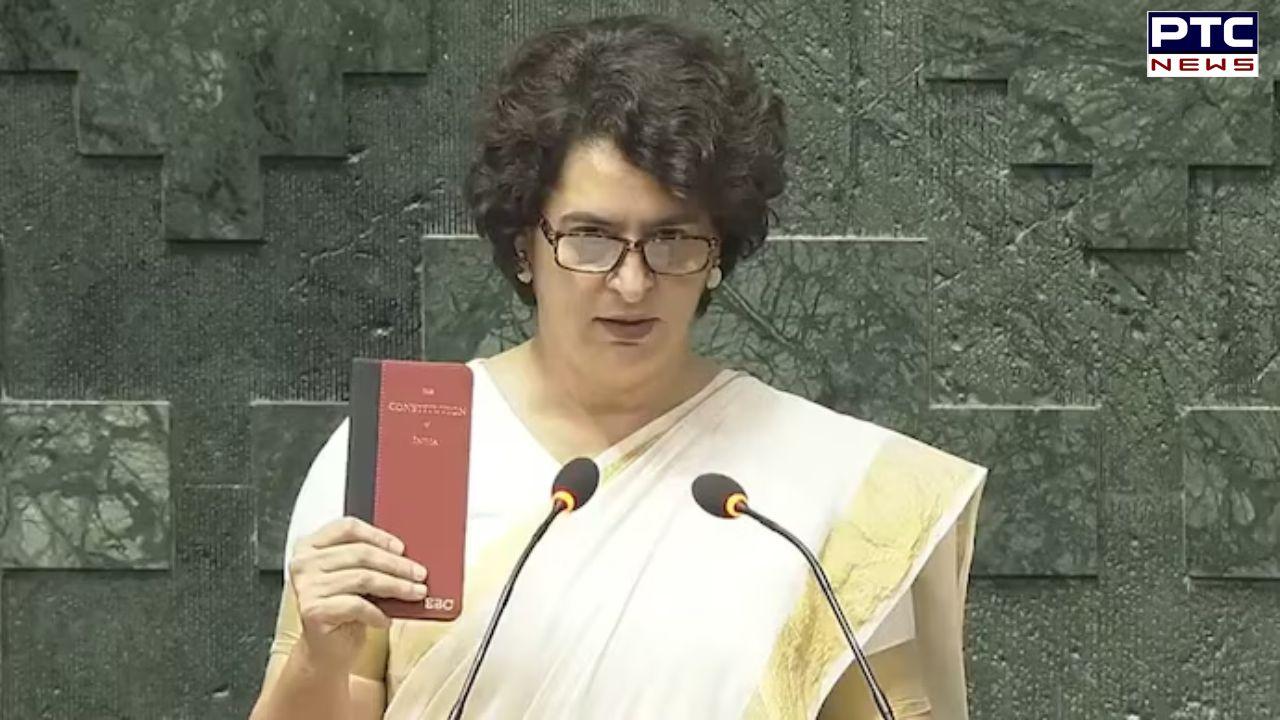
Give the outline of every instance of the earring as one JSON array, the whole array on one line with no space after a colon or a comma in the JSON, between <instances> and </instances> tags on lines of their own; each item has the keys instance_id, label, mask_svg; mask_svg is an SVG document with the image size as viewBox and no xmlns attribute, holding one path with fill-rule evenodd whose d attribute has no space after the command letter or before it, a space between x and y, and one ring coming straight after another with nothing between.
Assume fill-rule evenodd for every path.
<instances>
[{"instance_id":1,"label":"earring","mask_svg":"<svg viewBox=\"0 0 1280 720\"><path fill-rule=\"evenodd\" d=\"M715 266L709 272L706 283L706 288L712 290L716 288L721 284L722 278L722 272L719 266Z\"/></svg>"},{"instance_id":2,"label":"earring","mask_svg":"<svg viewBox=\"0 0 1280 720\"><path fill-rule=\"evenodd\" d=\"M516 278L522 283L527 284L531 283L533 275L527 256L523 251L518 251L517 254L519 268L516 274Z\"/></svg>"}]
</instances>

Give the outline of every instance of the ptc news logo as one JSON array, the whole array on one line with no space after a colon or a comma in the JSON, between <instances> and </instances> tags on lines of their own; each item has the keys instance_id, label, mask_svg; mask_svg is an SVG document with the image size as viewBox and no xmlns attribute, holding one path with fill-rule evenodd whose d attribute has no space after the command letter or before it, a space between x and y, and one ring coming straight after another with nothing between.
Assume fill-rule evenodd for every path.
<instances>
[{"instance_id":1,"label":"ptc news logo","mask_svg":"<svg viewBox=\"0 0 1280 720\"><path fill-rule=\"evenodd\" d=\"M1149 11L1147 15L1147 77L1259 77L1259 25L1257 12Z\"/></svg>"}]
</instances>

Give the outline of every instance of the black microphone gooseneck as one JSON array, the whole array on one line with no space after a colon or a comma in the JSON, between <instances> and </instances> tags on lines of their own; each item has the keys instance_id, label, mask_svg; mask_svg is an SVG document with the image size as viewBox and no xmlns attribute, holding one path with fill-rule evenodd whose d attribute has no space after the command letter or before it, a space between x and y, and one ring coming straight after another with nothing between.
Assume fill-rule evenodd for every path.
<instances>
[{"instance_id":1,"label":"black microphone gooseneck","mask_svg":"<svg viewBox=\"0 0 1280 720\"><path fill-rule=\"evenodd\" d=\"M706 511L719 517L734 518L745 514L785 539L800 551L809 565L854 655L855 660L868 686L873 701L881 717L885 720L896 720L891 705L878 683L839 603L821 564L804 543L780 525L749 507L744 490L735 480L721 474L710 473L699 476L694 482L692 488L695 500Z\"/></svg>"},{"instance_id":2,"label":"black microphone gooseneck","mask_svg":"<svg viewBox=\"0 0 1280 720\"><path fill-rule=\"evenodd\" d=\"M563 512L571 512L586 504L598 486L599 470L595 463L587 458L578 458L566 464L558 473L552 489L552 508L532 536L514 566L508 579L497 600L493 614L481 640L459 695L449 715L449 720L460 720L470 693L499 621L509 601L515 582L533 549L545 534L554 520Z\"/></svg>"}]
</instances>

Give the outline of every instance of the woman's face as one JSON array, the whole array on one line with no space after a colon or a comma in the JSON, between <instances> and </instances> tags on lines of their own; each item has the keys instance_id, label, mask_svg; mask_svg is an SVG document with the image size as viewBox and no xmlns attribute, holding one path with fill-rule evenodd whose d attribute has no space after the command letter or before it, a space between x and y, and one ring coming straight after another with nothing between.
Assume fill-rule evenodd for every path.
<instances>
[{"instance_id":1,"label":"woman's face","mask_svg":"<svg viewBox=\"0 0 1280 720\"><path fill-rule=\"evenodd\" d=\"M670 368L688 353L690 328L714 258L702 269L690 275L677 276L652 273L640 251L626 253L612 271L595 274L571 271L557 264L553 248L541 230L535 227L521 242L531 263L540 339L575 354L574 364L596 365L602 372ZM653 177L630 163L610 141L596 141L576 144L565 157L558 184L552 189L543 213L553 232L595 231L633 239L681 234L713 237L714 233L708 214L694 203L675 197Z\"/></svg>"}]
</instances>

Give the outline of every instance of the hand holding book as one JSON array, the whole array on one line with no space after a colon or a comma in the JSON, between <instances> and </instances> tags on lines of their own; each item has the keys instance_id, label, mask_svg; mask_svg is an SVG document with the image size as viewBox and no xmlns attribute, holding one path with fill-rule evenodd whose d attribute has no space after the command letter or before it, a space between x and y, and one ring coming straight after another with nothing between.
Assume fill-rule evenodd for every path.
<instances>
[{"instance_id":1,"label":"hand holding book","mask_svg":"<svg viewBox=\"0 0 1280 720\"><path fill-rule=\"evenodd\" d=\"M303 628L302 640L312 664L335 671L348 672L363 642L366 627L387 628L391 620L368 597L392 598L408 602L421 602L427 595L427 571L424 566L403 556L404 543L396 537L356 518L346 517L328 523L316 532L300 539L289 564L290 584L294 592Z\"/></svg>"}]
</instances>

